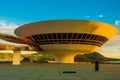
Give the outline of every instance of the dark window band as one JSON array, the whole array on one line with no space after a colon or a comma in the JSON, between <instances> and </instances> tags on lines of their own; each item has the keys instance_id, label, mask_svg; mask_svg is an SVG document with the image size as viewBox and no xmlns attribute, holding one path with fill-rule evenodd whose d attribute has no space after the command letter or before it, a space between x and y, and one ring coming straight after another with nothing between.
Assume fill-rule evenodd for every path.
<instances>
[{"instance_id":1,"label":"dark window band","mask_svg":"<svg viewBox=\"0 0 120 80\"><path fill-rule=\"evenodd\" d=\"M103 45L107 40L108 42L108 39L106 37L98 35L93 34L81 33L49 33L45 34L41 34L33 35L31 37L27 37L27 38L31 38L34 42L40 44L38 45L53 44L81 44L94 45L99 46Z\"/></svg>"}]
</instances>

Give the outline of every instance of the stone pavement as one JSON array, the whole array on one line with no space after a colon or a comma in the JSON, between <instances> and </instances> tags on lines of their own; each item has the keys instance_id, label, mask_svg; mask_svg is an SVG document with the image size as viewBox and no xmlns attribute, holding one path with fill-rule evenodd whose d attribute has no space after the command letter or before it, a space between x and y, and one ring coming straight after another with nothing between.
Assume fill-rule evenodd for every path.
<instances>
[{"instance_id":1,"label":"stone pavement","mask_svg":"<svg viewBox=\"0 0 120 80\"><path fill-rule=\"evenodd\" d=\"M18 66L13 66L9 63L10 64L6 63L8 64L4 63L6 64L0 64L0 80L120 80L120 64L100 64L100 69L99 71L95 71L94 68L94 64L49 64L33 63L22 63L22 65ZM63 73L63 71L65 72L67 73Z\"/></svg>"}]
</instances>

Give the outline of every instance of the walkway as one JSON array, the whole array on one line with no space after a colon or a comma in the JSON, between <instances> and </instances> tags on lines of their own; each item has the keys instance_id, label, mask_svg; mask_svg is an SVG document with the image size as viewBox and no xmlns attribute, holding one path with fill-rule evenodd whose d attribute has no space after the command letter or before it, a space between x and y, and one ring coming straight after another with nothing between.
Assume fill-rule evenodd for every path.
<instances>
[{"instance_id":1,"label":"walkway","mask_svg":"<svg viewBox=\"0 0 120 80\"><path fill-rule=\"evenodd\" d=\"M22 63L22 65L18 66L13 66L10 64L0 64L0 80L120 80L120 65L114 64L115 65L111 64L100 64L100 71L94 71L94 65L92 64L48 64L32 63ZM63 71L66 72L68 73L63 73Z\"/></svg>"}]
</instances>

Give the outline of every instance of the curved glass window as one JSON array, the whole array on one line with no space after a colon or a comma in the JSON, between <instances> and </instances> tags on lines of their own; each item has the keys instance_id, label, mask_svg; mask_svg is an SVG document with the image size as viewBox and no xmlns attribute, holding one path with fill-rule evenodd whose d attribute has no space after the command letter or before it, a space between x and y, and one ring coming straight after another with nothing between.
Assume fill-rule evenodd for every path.
<instances>
[{"instance_id":1,"label":"curved glass window","mask_svg":"<svg viewBox=\"0 0 120 80\"><path fill-rule=\"evenodd\" d=\"M81 33L48 33L46 34L42 34L32 35L31 38L35 43L39 43L39 45L52 44L82 44L93 45L100 46L106 42L107 41L109 40L106 38L106 37L98 35L93 34Z\"/></svg>"}]
</instances>

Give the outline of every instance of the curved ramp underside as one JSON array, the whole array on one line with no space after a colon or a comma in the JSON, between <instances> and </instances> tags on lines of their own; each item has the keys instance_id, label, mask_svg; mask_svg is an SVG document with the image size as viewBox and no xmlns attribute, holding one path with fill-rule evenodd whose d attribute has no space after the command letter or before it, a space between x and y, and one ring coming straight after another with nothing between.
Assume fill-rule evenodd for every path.
<instances>
[{"instance_id":1,"label":"curved ramp underside","mask_svg":"<svg viewBox=\"0 0 120 80\"><path fill-rule=\"evenodd\" d=\"M18 47L14 45L2 44L1 42L0 46L0 50L11 50L15 49L26 50L34 50L38 51L39 50L43 50L39 47L38 46L38 45L34 43L29 39L24 38L11 35L7 34L0 33L0 39L10 42L12 42L17 43L31 45L29 46L22 46Z\"/></svg>"}]
</instances>

